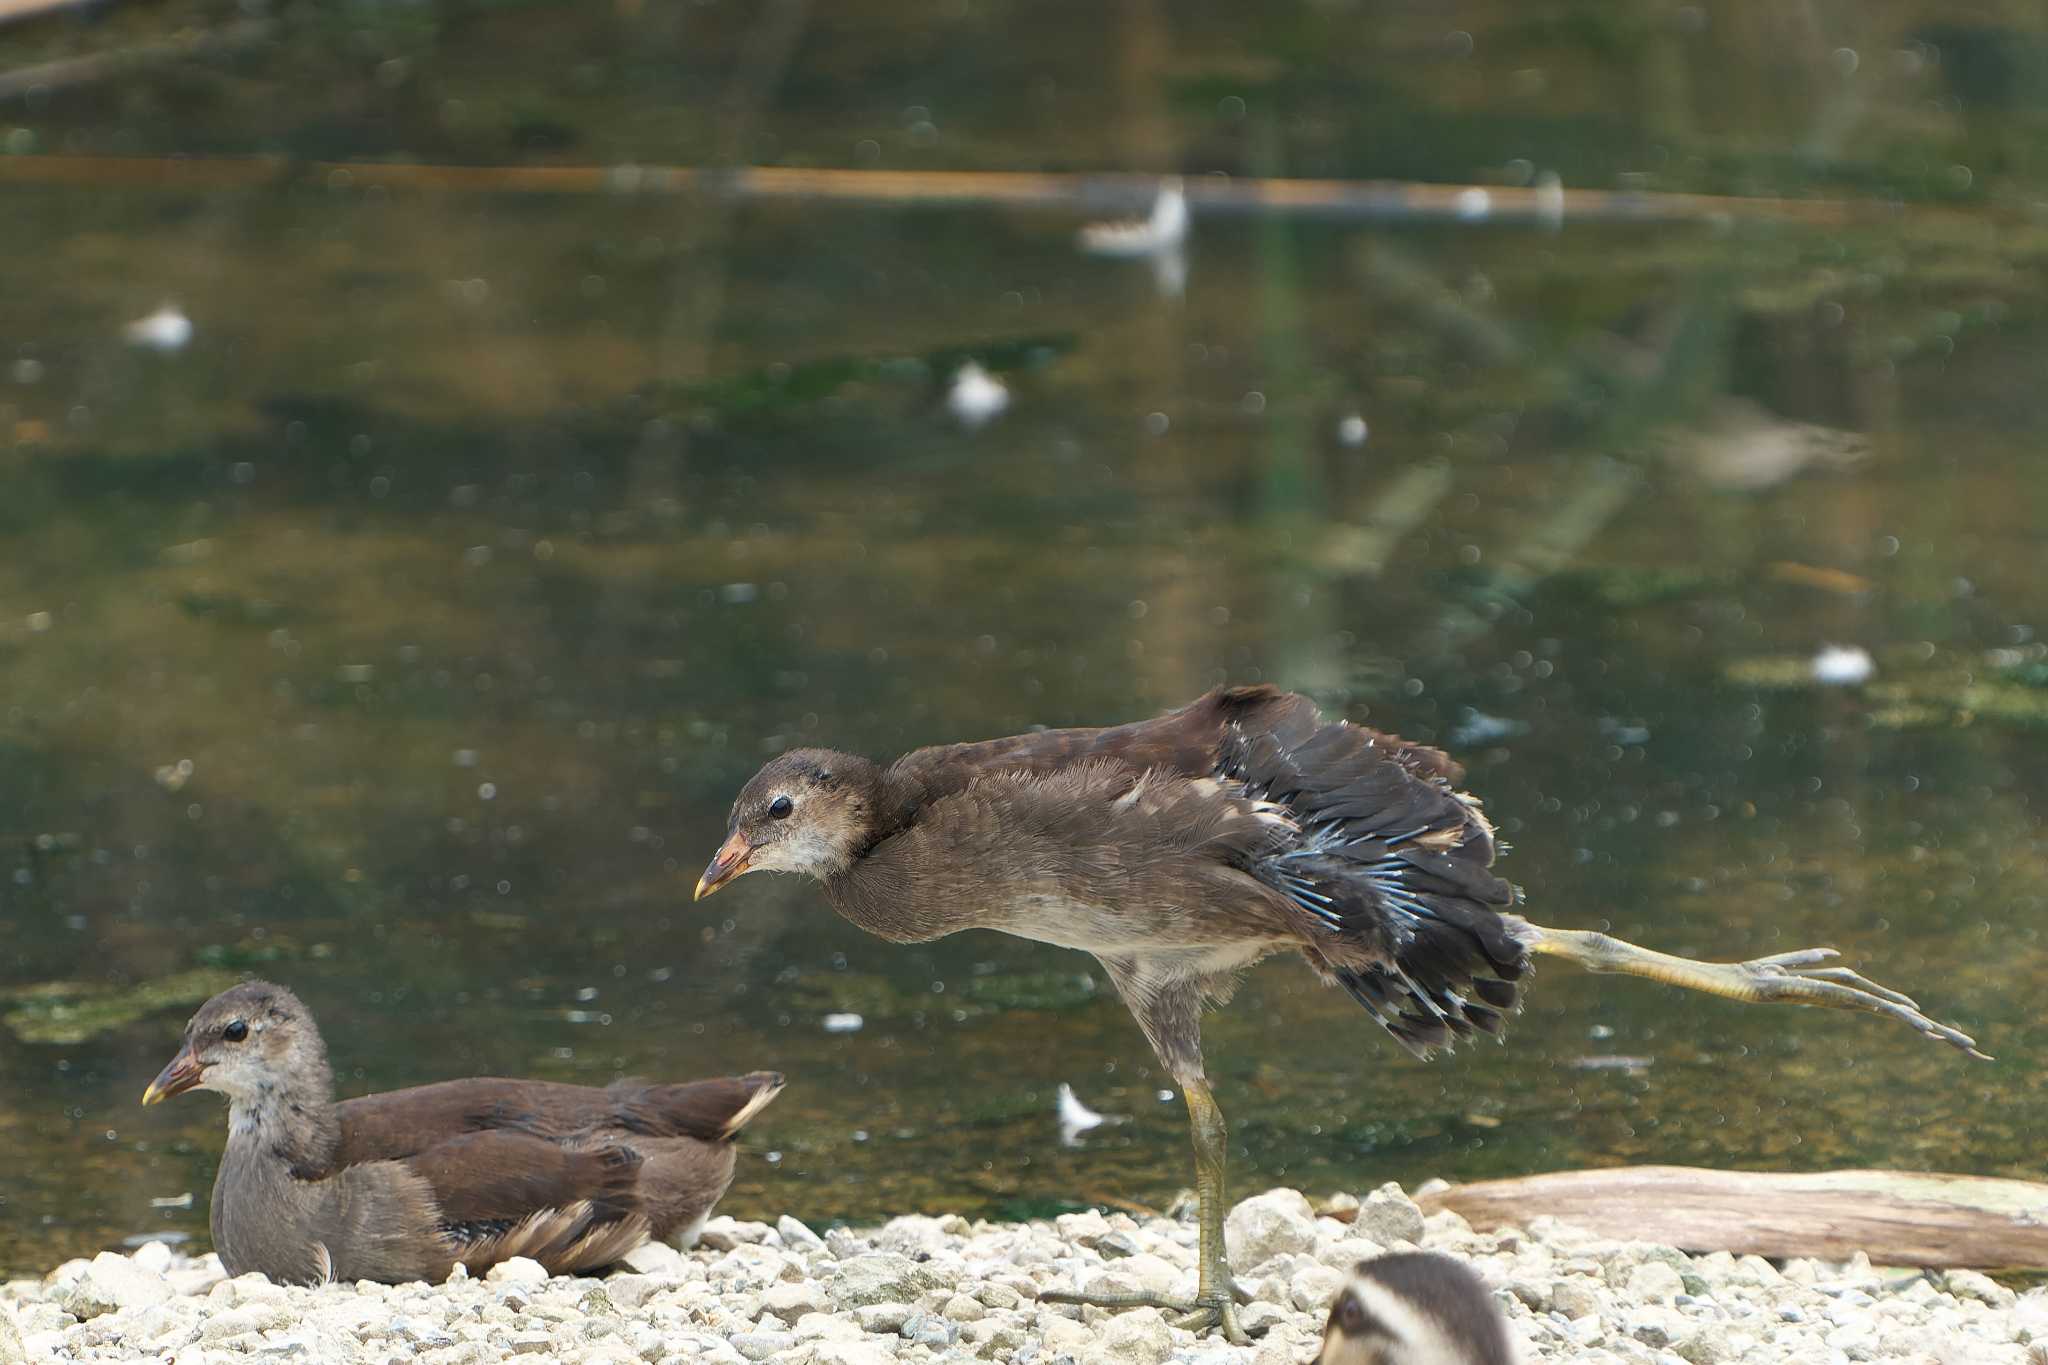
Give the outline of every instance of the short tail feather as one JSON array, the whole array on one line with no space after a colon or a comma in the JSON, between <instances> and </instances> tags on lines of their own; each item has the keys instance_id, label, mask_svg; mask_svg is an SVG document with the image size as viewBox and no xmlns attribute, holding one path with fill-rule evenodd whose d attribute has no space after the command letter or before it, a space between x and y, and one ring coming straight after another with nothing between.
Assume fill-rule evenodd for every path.
<instances>
[{"instance_id":1,"label":"short tail feather","mask_svg":"<svg viewBox=\"0 0 2048 1365\"><path fill-rule=\"evenodd\" d=\"M613 1122L632 1133L649 1136L688 1136L707 1141L729 1141L780 1093L785 1081L782 1073L762 1071L739 1076L676 1084L650 1085L632 1081L615 1082L611 1089Z\"/></svg>"},{"instance_id":2,"label":"short tail feather","mask_svg":"<svg viewBox=\"0 0 2048 1365\"><path fill-rule=\"evenodd\" d=\"M1284 807L1300 829L1286 844L1254 859L1248 870L1303 910L1320 934L1310 956L1408 1050L1419 1056L1478 1033L1499 1034L1518 1003L1518 986L1529 962L1516 919L1501 912L1517 900L1513 886L1490 871L1495 840L1476 803L1453 789L1446 774L1457 771L1442 756L1343 722L1325 723L1308 699L1281 694L1231 726L1219 757L1217 775L1239 782L1251 796Z\"/></svg>"}]
</instances>

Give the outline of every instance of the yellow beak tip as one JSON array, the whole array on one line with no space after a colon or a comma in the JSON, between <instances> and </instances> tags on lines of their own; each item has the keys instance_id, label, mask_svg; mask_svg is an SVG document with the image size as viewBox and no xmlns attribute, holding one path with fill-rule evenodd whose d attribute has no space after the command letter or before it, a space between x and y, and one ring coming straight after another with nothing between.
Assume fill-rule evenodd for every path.
<instances>
[{"instance_id":1,"label":"yellow beak tip","mask_svg":"<svg viewBox=\"0 0 2048 1365\"><path fill-rule=\"evenodd\" d=\"M151 1084L142 1095L140 1103L144 1106L149 1106L158 1102L164 1097L155 1085Z\"/></svg>"},{"instance_id":2,"label":"yellow beak tip","mask_svg":"<svg viewBox=\"0 0 2048 1365\"><path fill-rule=\"evenodd\" d=\"M693 896L693 901L700 901L713 892L715 888L707 884L706 880L701 877L696 884Z\"/></svg>"}]
</instances>

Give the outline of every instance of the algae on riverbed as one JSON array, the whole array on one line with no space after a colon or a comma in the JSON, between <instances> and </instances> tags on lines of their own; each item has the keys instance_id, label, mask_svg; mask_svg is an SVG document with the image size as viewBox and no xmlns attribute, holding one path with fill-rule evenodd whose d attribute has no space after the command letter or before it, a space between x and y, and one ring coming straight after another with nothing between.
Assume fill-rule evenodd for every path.
<instances>
[{"instance_id":1,"label":"algae on riverbed","mask_svg":"<svg viewBox=\"0 0 2048 1365\"><path fill-rule=\"evenodd\" d=\"M172 1006L196 1005L241 979L237 974L207 966L125 987L102 982L56 981L0 989L0 1000L12 1005L0 1019L22 1041L32 1043L81 1043Z\"/></svg>"}]
</instances>

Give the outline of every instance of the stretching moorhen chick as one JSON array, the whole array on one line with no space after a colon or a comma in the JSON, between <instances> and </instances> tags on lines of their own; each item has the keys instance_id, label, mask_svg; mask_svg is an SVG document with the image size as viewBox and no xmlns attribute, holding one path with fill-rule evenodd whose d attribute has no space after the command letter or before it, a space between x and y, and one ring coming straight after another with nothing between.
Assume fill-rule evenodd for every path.
<instances>
[{"instance_id":1,"label":"stretching moorhen chick","mask_svg":"<svg viewBox=\"0 0 2048 1365\"><path fill-rule=\"evenodd\" d=\"M890 941L919 941L982 927L1095 953L1186 1100L1193 1130L1201 1224L1198 1297L1192 1304L1148 1295L1056 1295L1061 1301L1170 1307L1241 1342L1223 1248L1225 1124L1205 1080L1198 1021L1205 1006L1227 999L1238 970L1275 951L1297 950L1326 981L1340 985L1416 1056L1476 1033L1500 1033L1534 954L1554 954L1592 970L1634 974L1739 1000L1811 1004L1883 1014L1974 1054L1972 1039L1921 1014L1909 999L1823 961L1834 953L1820 948L1737 963L1702 963L1653 952L1594 932L1543 928L1509 912L1519 893L1491 871L1496 841L1477 800L1454 787L1462 771L1441 752L1344 722L1325 722L1311 701L1267 685L1217 690L1156 720L1109 728L1069 729L918 750L883 768L863 758L819 749L792 750L768 763L737 796L726 839L696 887L699 899L749 870L794 871L814 876L838 913Z\"/></svg>"},{"instance_id":2,"label":"stretching moorhen chick","mask_svg":"<svg viewBox=\"0 0 2048 1365\"><path fill-rule=\"evenodd\" d=\"M650 1238L689 1243L734 1178L734 1137L782 1089L783 1077L773 1072L671 1085L622 1082L606 1087L478 1077L335 1102L325 1045L307 1008L284 986L249 981L213 997L188 1022L183 1047L144 1092L144 1105L196 1088L220 1092L229 1101L229 1137L213 1190L210 1219L214 1247L231 1276L258 1270L279 1283L443 1281L457 1263L474 1273L514 1256L529 1257L557 1274L607 1266Z\"/></svg>"}]
</instances>

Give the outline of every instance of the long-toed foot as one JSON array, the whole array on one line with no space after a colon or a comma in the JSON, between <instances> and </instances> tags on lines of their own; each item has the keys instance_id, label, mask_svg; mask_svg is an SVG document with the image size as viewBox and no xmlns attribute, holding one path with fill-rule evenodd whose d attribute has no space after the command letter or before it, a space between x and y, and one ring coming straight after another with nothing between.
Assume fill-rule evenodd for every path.
<instances>
[{"instance_id":1,"label":"long-toed foot","mask_svg":"<svg viewBox=\"0 0 2048 1365\"><path fill-rule=\"evenodd\" d=\"M1970 1035L1926 1016L1912 998L1872 981L1846 967L1817 965L1839 956L1835 949L1819 948L1794 951L1736 963L1707 963L1660 953L1597 932L1553 929L1534 926L1539 932L1532 951L1562 957L1590 971L1625 973L1742 1002L1799 1004L1875 1014L1900 1021L1930 1039L1946 1043L1975 1058L1989 1060Z\"/></svg>"},{"instance_id":2,"label":"long-toed foot","mask_svg":"<svg viewBox=\"0 0 2048 1365\"><path fill-rule=\"evenodd\" d=\"M1114 1310L1148 1306L1179 1315L1171 1325L1199 1333L1218 1329L1231 1345L1250 1345L1251 1338L1240 1323L1236 1309L1238 1301L1249 1301L1249 1296L1240 1288L1235 1288L1236 1298L1188 1299L1139 1291L1040 1291L1039 1302L1101 1307Z\"/></svg>"}]
</instances>

